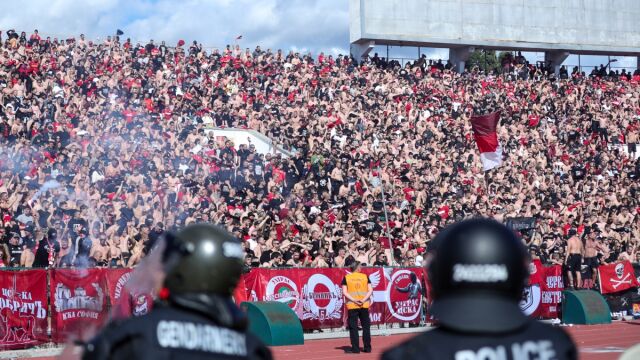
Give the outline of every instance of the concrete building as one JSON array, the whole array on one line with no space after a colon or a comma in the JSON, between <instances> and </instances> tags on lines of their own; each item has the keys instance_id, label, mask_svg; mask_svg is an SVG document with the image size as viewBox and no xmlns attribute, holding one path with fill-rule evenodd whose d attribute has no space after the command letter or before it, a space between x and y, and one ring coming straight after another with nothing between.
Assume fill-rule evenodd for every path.
<instances>
[{"instance_id":1,"label":"concrete building","mask_svg":"<svg viewBox=\"0 0 640 360\"><path fill-rule=\"evenodd\" d=\"M450 49L450 59L458 71L462 71L469 56L476 49L510 50L544 52L546 61L551 62L558 70L563 61L571 54L625 56L640 56L640 9L636 0L545 0L541 1L513 0L350 0L350 31L351 53L357 60L368 54L375 45L385 45L446 48Z\"/></svg>"}]
</instances>

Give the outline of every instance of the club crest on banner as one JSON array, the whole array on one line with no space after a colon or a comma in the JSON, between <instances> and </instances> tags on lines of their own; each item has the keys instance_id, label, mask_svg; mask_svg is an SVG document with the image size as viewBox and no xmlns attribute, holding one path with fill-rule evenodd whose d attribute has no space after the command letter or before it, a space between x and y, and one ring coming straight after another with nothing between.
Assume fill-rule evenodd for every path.
<instances>
[{"instance_id":1,"label":"club crest on banner","mask_svg":"<svg viewBox=\"0 0 640 360\"><path fill-rule=\"evenodd\" d=\"M533 285L525 287L522 298L519 303L521 309L525 315L529 316L536 313L536 312L540 306L542 298L542 294L541 289L539 285Z\"/></svg>"},{"instance_id":2,"label":"club crest on banner","mask_svg":"<svg viewBox=\"0 0 640 360\"><path fill-rule=\"evenodd\" d=\"M303 307L304 309L303 320L310 319L318 320L322 321L328 319L338 319L342 318L343 296L341 286L333 283L331 279L322 274L314 274L309 279L303 289Z\"/></svg>"},{"instance_id":3,"label":"club crest on banner","mask_svg":"<svg viewBox=\"0 0 640 360\"><path fill-rule=\"evenodd\" d=\"M91 287L96 295L90 296L84 287L78 286L72 290L63 284L58 282L55 290L54 303L56 311L63 314L63 318L84 317L97 318L99 312L103 311L104 302L105 298L103 289L96 283L91 283ZM76 314L75 310L80 310ZM72 311L74 313L66 313Z\"/></svg>"},{"instance_id":4,"label":"club crest on banner","mask_svg":"<svg viewBox=\"0 0 640 360\"><path fill-rule=\"evenodd\" d=\"M264 299L264 301L275 301L287 304L291 309L295 310L298 306L300 295L297 286L294 281L284 276L274 276L267 284ZM254 296L256 292L252 292L252 296Z\"/></svg>"},{"instance_id":5,"label":"club crest on banner","mask_svg":"<svg viewBox=\"0 0 640 360\"><path fill-rule=\"evenodd\" d=\"M389 312L396 318L403 321L411 321L415 319L420 315L422 306L422 287L418 277L415 273L409 270L398 270L391 275L386 292L386 301Z\"/></svg>"},{"instance_id":6,"label":"club crest on banner","mask_svg":"<svg viewBox=\"0 0 640 360\"><path fill-rule=\"evenodd\" d=\"M141 294L136 297L132 312L133 316L141 316L147 314L149 311L149 306L147 300L147 296L143 294Z\"/></svg>"}]
</instances>

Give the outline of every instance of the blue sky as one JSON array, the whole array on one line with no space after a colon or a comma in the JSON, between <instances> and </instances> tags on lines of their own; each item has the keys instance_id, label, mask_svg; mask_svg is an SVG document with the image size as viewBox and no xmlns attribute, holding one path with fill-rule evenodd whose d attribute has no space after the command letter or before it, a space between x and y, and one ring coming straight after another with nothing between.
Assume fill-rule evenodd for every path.
<instances>
[{"instance_id":1,"label":"blue sky","mask_svg":"<svg viewBox=\"0 0 640 360\"><path fill-rule=\"evenodd\" d=\"M348 17L348 0L23 0L19 1L3 1L0 17L0 30L15 29L29 32L37 28L42 34L64 38L85 33L89 38L98 39L114 33L119 28L134 41L146 42L150 39L174 44L180 39L187 41L197 40L206 46L222 48L229 43L233 43L236 36L243 34L240 46L253 48L256 44L266 48L287 50L291 49L316 54L322 51L329 54L347 53L349 48ZM417 57L418 48L389 48L390 57L409 58ZM448 52L443 49L420 49L431 58L447 58ZM606 62L606 57L583 57L581 61L583 66L591 66ZM635 58L620 58L616 66L635 67ZM543 54L526 54L530 61L540 60ZM566 63L578 65L577 55L568 59ZM381 55L386 54L386 47L376 48Z\"/></svg>"}]
</instances>

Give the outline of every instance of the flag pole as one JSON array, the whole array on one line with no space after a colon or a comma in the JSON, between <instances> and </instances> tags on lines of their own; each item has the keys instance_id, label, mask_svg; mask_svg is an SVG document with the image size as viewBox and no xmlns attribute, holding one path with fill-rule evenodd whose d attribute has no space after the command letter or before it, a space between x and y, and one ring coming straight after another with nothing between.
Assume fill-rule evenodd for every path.
<instances>
[{"instance_id":1,"label":"flag pole","mask_svg":"<svg viewBox=\"0 0 640 360\"><path fill-rule=\"evenodd\" d=\"M384 215L385 217L385 224L387 236L389 242L390 248L390 258L391 262L390 263L392 267L395 262L394 253L394 248L392 240L389 229L389 225L385 194L384 190L384 186L382 178L382 174L380 165L378 165L378 175L380 178L380 186L382 198Z\"/></svg>"}]
</instances>

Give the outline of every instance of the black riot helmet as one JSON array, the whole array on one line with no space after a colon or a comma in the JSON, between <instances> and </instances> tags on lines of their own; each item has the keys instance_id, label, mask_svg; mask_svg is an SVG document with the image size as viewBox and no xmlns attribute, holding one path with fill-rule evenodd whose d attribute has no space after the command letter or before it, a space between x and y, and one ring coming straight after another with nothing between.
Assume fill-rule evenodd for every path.
<instances>
[{"instance_id":1,"label":"black riot helmet","mask_svg":"<svg viewBox=\"0 0 640 360\"><path fill-rule=\"evenodd\" d=\"M431 285L431 293L433 298L432 313L442 326L465 332L506 332L519 328L527 322L527 318L520 309L518 304L528 277L528 265L529 261L525 246L515 233L502 224L490 219L472 219L457 223L441 231L434 240L433 251L427 261L427 270Z\"/></svg>"},{"instance_id":2,"label":"black riot helmet","mask_svg":"<svg viewBox=\"0 0 640 360\"><path fill-rule=\"evenodd\" d=\"M206 223L201 223L187 226L175 234L166 234L167 247L163 255L167 270L167 275L164 281L165 286L172 295L204 293L225 296L230 296L233 292L241 275L243 267L244 251L240 241L222 228Z\"/></svg>"}]
</instances>

